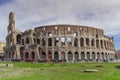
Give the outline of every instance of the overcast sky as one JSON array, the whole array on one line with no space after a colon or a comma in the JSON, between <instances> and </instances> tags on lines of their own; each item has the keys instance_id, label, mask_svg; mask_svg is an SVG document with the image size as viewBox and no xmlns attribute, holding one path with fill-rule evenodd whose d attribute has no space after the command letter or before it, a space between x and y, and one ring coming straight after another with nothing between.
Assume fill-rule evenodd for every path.
<instances>
[{"instance_id":1,"label":"overcast sky","mask_svg":"<svg viewBox=\"0 0 120 80\"><path fill-rule=\"evenodd\" d=\"M8 18L10 11L13 11L15 13L16 27L18 29L22 31L26 30L31 28L32 29L37 26L43 25L60 24L65 24L84 25L99 28L103 29L105 34L111 36L119 35L120 33L120 0L0 0L0 37L0 41L5 41L5 38L7 35ZM119 43L114 43L117 45L117 49L120 48ZM116 39L117 41L119 40L117 39ZM119 38L120 38L120 37L116 37Z\"/></svg>"}]
</instances>

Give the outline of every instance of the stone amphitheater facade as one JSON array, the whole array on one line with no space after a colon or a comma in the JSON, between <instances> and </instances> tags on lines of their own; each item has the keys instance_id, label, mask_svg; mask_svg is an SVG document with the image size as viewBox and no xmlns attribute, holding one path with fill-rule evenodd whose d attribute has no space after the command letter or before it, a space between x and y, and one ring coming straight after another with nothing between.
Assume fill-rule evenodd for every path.
<instances>
[{"instance_id":1,"label":"stone amphitheater facade","mask_svg":"<svg viewBox=\"0 0 120 80\"><path fill-rule=\"evenodd\" d=\"M115 59L115 54L114 43L113 38L112 38L105 36L103 30L86 26L72 25L56 25L40 26L33 29L35 30L30 29L23 32L22 32L19 30L15 29L15 25L14 14L12 11L9 16L8 34L6 38L6 50L5 48L6 54L6 60L14 60L29 61L27 60L34 61L59 61L72 62L91 61L109 61Z\"/></svg>"}]
</instances>

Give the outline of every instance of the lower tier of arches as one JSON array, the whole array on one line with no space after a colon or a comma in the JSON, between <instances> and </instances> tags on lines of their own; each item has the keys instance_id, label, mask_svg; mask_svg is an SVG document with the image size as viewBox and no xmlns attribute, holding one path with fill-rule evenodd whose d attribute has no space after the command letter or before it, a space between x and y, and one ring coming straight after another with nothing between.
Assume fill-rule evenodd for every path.
<instances>
[{"instance_id":1,"label":"lower tier of arches","mask_svg":"<svg viewBox=\"0 0 120 80\"><path fill-rule=\"evenodd\" d=\"M18 55L19 54L12 53L7 53L6 58L6 60L17 60L17 59L21 61L30 61L28 60L33 61L38 61L45 62L43 61L51 62L49 61L60 62L58 61L67 62L73 62L88 61L110 61L115 59L115 54L110 53L106 53L102 52L103 53L97 52L76 52L78 51L74 52L70 52L72 51L66 52L60 52L56 51L54 52L48 51L47 53L45 52L40 52L38 53L33 51L31 52L27 51L29 52L21 52L19 55L19 58Z\"/></svg>"}]
</instances>

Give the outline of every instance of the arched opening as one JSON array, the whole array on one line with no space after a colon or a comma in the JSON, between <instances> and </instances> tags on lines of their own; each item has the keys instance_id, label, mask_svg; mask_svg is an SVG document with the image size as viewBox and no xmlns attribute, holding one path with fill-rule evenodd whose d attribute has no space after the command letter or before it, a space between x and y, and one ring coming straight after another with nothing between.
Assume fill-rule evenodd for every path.
<instances>
[{"instance_id":1,"label":"arched opening","mask_svg":"<svg viewBox=\"0 0 120 80\"><path fill-rule=\"evenodd\" d=\"M61 39L61 46L64 46L65 44L65 38L63 36Z\"/></svg>"},{"instance_id":2,"label":"arched opening","mask_svg":"<svg viewBox=\"0 0 120 80\"><path fill-rule=\"evenodd\" d=\"M12 52L11 58L13 59L15 54L15 52Z\"/></svg>"},{"instance_id":3,"label":"arched opening","mask_svg":"<svg viewBox=\"0 0 120 80\"><path fill-rule=\"evenodd\" d=\"M78 36L78 33L76 31L73 35L74 37Z\"/></svg>"},{"instance_id":4,"label":"arched opening","mask_svg":"<svg viewBox=\"0 0 120 80\"><path fill-rule=\"evenodd\" d=\"M99 40L97 38L96 43L96 47L99 48Z\"/></svg>"},{"instance_id":5,"label":"arched opening","mask_svg":"<svg viewBox=\"0 0 120 80\"><path fill-rule=\"evenodd\" d=\"M20 53L21 59L22 61L23 59L23 53L24 52Z\"/></svg>"},{"instance_id":6,"label":"arched opening","mask_svg":"<svg viewBox=\"0 0 120 80\"><path fill-rule=\"evenodd\" d=\"M81 47L84 47L84 39L82 37L80 40Z\"/></svg>"},{"instance_id":7,"label":"arched opening","mask_svg":"<svg viewBox=\"0 0 120 80\"><path fill-rule=\"evenodd\" d=\"M65 58L65 52L63 52L62 51L61 56L62 61L63 61L67 60Z\"/></svg>"},{"instance_id":8,"label":"arched opening","mask_svg":"<svg viewBox=\"0 0 120 80\"><path fill-rule=\"evenodd\" d=\"M17 44L21 44L21 35L19 33L16 37Z\"/></svg>"},{"instance_id":9,"label":"arched opening","mask_svg":"<svg viewBox=\"0 0 120 80\"><path fill-rule=\"evenodd\" d=\"M45 46L46 42L45 44L45 39L43 37L42 41L42 45Z\"/></svg>"},{"instance_id":10,"label":"arched opening","mask_svg":"<svg viewBox=\"0 0 120 80\"><path fill-rule=\"evenodd\" d=\"M83 52L81 52L81 60L85 60L85 53Z\"/></svg>"},{"instance_id":11,"label":"arched opening","mask_svg":"<svg viewBox=\"0 0 120 80\"><path fill-rule=\"evenodd\" d=\"M74 46L77 47L78 47L78 39L76 37L74 41Z\"/></svg>"},{"instance_id":12,"label":"arched opening","mask_svg":"<svg viewBox=\"0 0 120 80\"><path fill-rule=\"evenodd\" d=\"M46 54L47 53L43 52L41 54L41 60L46 60Z\"/></svg>"},{"instance_id":13,"label":"arched opening","mask_svg":"<svg viewBox=\"0 0 120 80\"><path fill-rule=\"evenodd\" d=\"M73 61L73 56L72 52L68 52L68 61Z\"/></svg>"},{"instance_id":14,"label":"arched opening","mask_svg":"<svg viewBox=\"0 0 120 80\"><path fill-rule=\"evenodd\" d=\"M22 39L22 45L24 45L24 39Z\"/></svg>"},{"instance_id":15,"label":"arched opening","mask_svg":"<svg viewBox=\"0 0 120 80\"><path fill-rule=\"evenodd\" d=\"M9 58L11 58L11 52L9 52L8 57Z\"/></svg>"},{"instance_id":16,"label":"arched opening","mask_svg":"<svg viewBox=\"0 0 120 80\"><path fill-rule=\"evenodd\" d=\"M90 54L91 53L87 52L87 59L89 62L90 58Z\"/></svg>"},{"instance_id":17,"label":"arched opening","mask_svg":"<svg viewBox=\"0 0 120 80\"><path fill-rule=\"evenodd\" d=\"M100 53L98 51L97 55L97 59L100 60Z\"/></svg>"},{"instance_id":18,"label":"arched opening","mask_svg":"<svg viewBox=\"0 0 120 80\"><path fill-rule=\"evenodd\" d=\"M52 38L48 38L48 46L52 46Z\"/></svg>"},{"instance_id":19,"label":"arched opening","mask_svg":"<svg viewBox=\"0 0 120 80\"><path fill-rule=\"evenodd\" d=\"M108 57L106 52L105 55L105 60L108 60Z\"/></svg>"},{"instance_id":20,"label":"arched opening","mask_svg":"<svg viewBox=\"0 0 120 80\"><path fill-rule=\"evenodd\" d=\"M94 46L95 44L95 42L93 38L91 41L91 46Z\"/></svg>"},{"instance_id":21,"label":"arched opening","mask_svg":"<svg viewBox=\"0 0 120 80\"><path fill-rule=\"evenodd\" d=\"M59 46L59 38L55 37L55 44L54 42L55 46Z\"/></svg>"},{"instance_id":22,"label":"arched opening","mask_svg":"<svg viewBox=\"0 0 120 80\"><path fill-rule=\"evenodd\" d=\"M38 48L38 49L39 55L40 57L42 52L41 47Z\"/></svg>"},{"instance_id":23,"label":"arched opening","mask_svg":"<svg viewBox=\"0 0 120 80\"><path fill-rule=\"evenodd\" d=\"M92 52L92 60L93 60L97 59L95 57L95 52Z\"/></svg>"},{"instance_id":24,"label":"arched opening","mask_svg":"<svg viewBox=\"0 0 120 80\"><path fill-rule=\"evenodd\" d=\"M59 56L58 52L55 52L54 55L54 60L57 61L59 60Z\"/></svg>"},{"instance_id":25,"label":"arched opening","mask_svg":"<svg viewBox=\"0 0 120 80\"><path fill-rule=\"evenodd\" d=\"M33 36L36 36L36 33L33 33Z\"/></svg>"},{"instance_id":26,"label":"arched opening","mask_svg":"<svg viewBox=\"0 0 120 80\"><path fill-rule=\"evenodd\" d=\"M29 57L29 53L27 51L25 54L25 59L27 60Z\"/></svg>"},{"instance_id":27,"label":"arched opening","mask_svg":"<svg viewBox=\"0 0 120 80\"><path fill-rule=\"evenodd\" d=\"M75 57L75 61L78 61L79 59L79 53L77 52L76 51L74 55Z\"/></svg>"},{"instance_id":28,"label":"arched opening","mask_svg":"<svg viewBox=\"0 0 120 80\"><path fill-rule=\"evenodd\" d=\"M29 44L29 38L26 38L26 44Z\"/></svg>"},{"instance_id":29,"label":"arched opening","mask_svg":"<svg viewBox=\"0 0 120 80\"><path fill-rule=\"evenodd\" d=\"M110 61L110 54L108 52L108 58Z\"/></svg>"},{"instance_id":30,"label":"arched opening","mask_svg":"<svg viewBox=\"0 0 120 80\"><path fill-rule=\"evenodd\" d=\"M31 54L31 58L34 59L35 59L35 53L33 51Z\"/></svg>"},{"instance_id":31,"label":"arched opening","mask_svg":"<svg viewBox=\"0 0 120 80\"><path fill-rule=\"evenodd\" d=\"M20 50L20 56L23 61L23 56L24 58L23 53L24 47L21 47Z\"/></svg>"},{"instance_id":32,"label":"arched opening","mask_svg":"<svg viewBox=\"0 0 120 80\"><path fill-rule=\"evenodd\" d=\"M69 38L67 38L68 47L72 47L72 40L69 36Z\"/></svg>"},{"instance_id":33,"label":"arched opening","mask_svg":"<svg viewBox=\"0 0 120 80\"><path fill-rule=\"evenodd\" d=\"M40 44L40 39L37 39L37 44Z\"/></svg>"},{"instance_id":34,"label":"arched opening","mask_svg":"<svg viewBox=\"0 0 120 80\"><path fill-rule=\"evenodd\" d=\"M106 49L106 41L104 41L104 45Z\"/></svg>"},{"instance_id":35,"label":"arched opening","mask_svg":"<svg viewBox=\"0 0 120 80\"><path fill-rule=\"evenodd\" d=\"M51 61L52 59L52 52L50 50L48 53L48 60Z\"/></svg>"},{"instance_id":36,"label":"arched opening","mask_svg":"<svg viewBox=\"0 0 120 80\"><path fill-rule=\"evenodd\" d=\"M103 41L101 39L100 44L101 42L101 48L103 48Z\"/></svg>"},{"instance_id":37,"label":"arched opening","mask_svg":"<svg viewBox=\"0 0 120 80\"><path fill-rule=\"evenodd\" d=\"M52 33L50 31L48 34L49 37L52 37Z\"/></svg>"},{"instance_id":38,"label":"arched opening","mask_svg":"<svg viewBox=\"0 0 120 80\"><path fill-rule=\"evenodd\" d=\"M101 54L102 60L104 60L104 53Z\"/></svg>"},{"instance_id":39,"label":"arched opening","mask_svg":"<svg viewBox=\"0 0 120 80\"><path fill-rule=\"evenodd\" d=\"M86 45L89 46L89 38L86 38Z\"/></svg>"},{"instance_id":40,"label":"arched opening","mask_svg":"<svg viewBox=\"0 0 120 80\"><path fill-rule=\"evenodd\" d=\"M36 38L33 38L34 44L36 43Z\"/></svg>"}]
</instances>

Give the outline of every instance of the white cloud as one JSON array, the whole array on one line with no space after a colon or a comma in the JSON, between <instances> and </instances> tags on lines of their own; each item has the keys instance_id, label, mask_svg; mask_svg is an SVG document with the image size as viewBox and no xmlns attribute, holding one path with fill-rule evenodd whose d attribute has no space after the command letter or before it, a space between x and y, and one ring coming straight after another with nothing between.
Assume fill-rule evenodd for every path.
<instances>
[{"instance_id":1,"label":"white cloud","mask_svg":"<svg viewBox=\"0 0 120 80\"><path fill-rule=\"evenodd\" d=\"M3 37L5 37L7 34L8 16L10 11L14 11L15 15L16 23L16 27L21 30L25 30L31 28L33 29L36 26L42 25L57 24L70 24L85 25L100 28L104 29L105 33L108 34L114 34L114 32L119 33L120 17L120 0L110 0L112 1L104 0L12 0L11 2L4 5L0 6L0 13L1 11L0 18L0 29L4 30L2 31L4 32L0 32L0 36L3 36L0 40L4 40Z\"/></svg>"}]
</instances>

